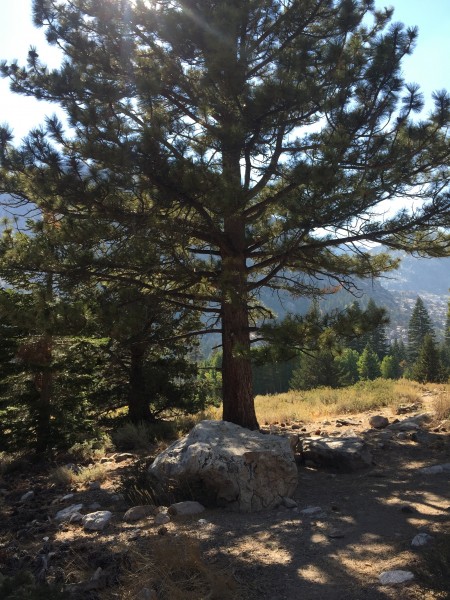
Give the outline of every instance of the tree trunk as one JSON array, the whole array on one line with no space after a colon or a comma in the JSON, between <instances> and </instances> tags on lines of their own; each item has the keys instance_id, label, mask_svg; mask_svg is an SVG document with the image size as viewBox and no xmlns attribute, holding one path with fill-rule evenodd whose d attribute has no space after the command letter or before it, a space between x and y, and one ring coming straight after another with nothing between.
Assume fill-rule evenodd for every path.
<instances>
[{"instance_id":1,"label":"tree trunk","mask_svg":"<svg viewBox=\"0 0 450 600\"><path fill-rule=\"evenodd\" d=\"M36 404L36 453L39 454L45 453L51 446L51 410L53 379L52 362L52 335L46 334L42 338L34 347L34 355L33 359L41 365L43 369L35 376L35 386L39 394Z\"/></svg>"},{"instance_id":2,"label":"tree trunk","mask_svg":"<svg viewBox=\"0 0 450 600\"><path fill-rule=\"evenodd\" d=\"M260 428L255 414L252 381L252 370L250 352L250 340L249 317L247 293L247 277L245 257L245 231L244 224L238 217L226 220L225 225L225 230L230 241L229 250L222 258L222 347L223 351L222 374L223 409L223 420L232 422L243 427L254 430Z\"/></svg>"},{"instance_id":3,"label":"tree trunk","mask_svg":"<svg viewBox=\"0 0 450 600\"><path fill-rule=\"evenodd\" d=\"M149 407L149 400L146 393L144 374L144 360L145 352L140 348L132 348L131 353L131 359L128 404L128 415L132 423L137 424L142 421L149 422L154 420Z\"/></svg>"},{"instance_id":4,"label":"tree trunk","mask_svg":"<svg viewBox=\"0 0 450 600\"><path fill-rule=\"evenodd\" d=\"M250 347L248 323L248 310L244 302L240 306L224 303L223 307L222 330L223 357L222 370L223 416L223 420L232 422L243 427L254 430L259 428L255 412L252 384L252 370L250 356Z\"/></svg>"}]
</instances>

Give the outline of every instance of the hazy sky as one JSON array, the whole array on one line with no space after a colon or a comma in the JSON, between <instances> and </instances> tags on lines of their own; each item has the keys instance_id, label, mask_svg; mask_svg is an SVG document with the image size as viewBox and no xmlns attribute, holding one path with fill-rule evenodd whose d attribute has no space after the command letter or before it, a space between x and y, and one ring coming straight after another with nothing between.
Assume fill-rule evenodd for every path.
<instances>
[{"instance_id":1,"label":"hazy sky","mask_svg":"<svg viewBox=\"0 0 450 600\"><path fill-rule=\"evenodd\" d=\"M450 90L450 0L393 0L389 2L375 0L378 7L393 5L396 9L394 20L401 21L409 26L415 25L419 26L419 40L413 56L404 60L404 71L407 81L412 81L420 84L428 100L433 90L445 88ZM36 46L41 59L50 66L58 66L58 56L54 49L47 45L43 32L33 27L31 17L31 8L32 0L0 0L1 15L0 24L0 59L10 60L16 58L24 65L30 44ZM33 127L42 122L45 115L54 113L54 107L33 99L11 94L6 80L0 80L0 123L10 123L18 140L22 137Z\"/></svg>"}]
</instances>

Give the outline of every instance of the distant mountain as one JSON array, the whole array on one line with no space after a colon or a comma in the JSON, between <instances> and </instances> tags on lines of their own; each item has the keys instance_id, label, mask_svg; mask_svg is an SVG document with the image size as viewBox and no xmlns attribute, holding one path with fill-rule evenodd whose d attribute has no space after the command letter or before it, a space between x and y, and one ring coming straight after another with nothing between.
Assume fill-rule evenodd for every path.
<instances>
[{"instance_id":1,"label":"distant mountain","mask_svg":"<svg viewBox=\"0 0 450 600\"><path fill-rule=\"evenodd\" d=\"M432 319L438 338L442 337L445 323L450 284L450 258L416 258L403 253L394 254L402 259L398 269L376 280L356 280L356 288L353 294L343 290L322 298L320 304L322 311L342 310L357 299L363 309L371 297L377 305L387 308L390 320L387 330L390 340L399 339L407 340L407 327L417 297L421 296ZM294 298L286 294L275 294L269 290L262 290L261 295L261 302L268 307L281 319L287 313L305 314L311 302L304 298ZM383 251L378 249L373 252Z\"/></svg>"},{"instance_id":2,"label":"distant mountain","mask_svg":"<svg viewBox=\"0 0 450 600\"><path fill-rule=\"evenodd\" d=\"M391 291L413 292L419 295L423 294L448 295L450 286L450 258L418 258L399 252L394 254L401 259L400 269L391 273L381 280L383 287Z\"/></svg>"}]
</instances>

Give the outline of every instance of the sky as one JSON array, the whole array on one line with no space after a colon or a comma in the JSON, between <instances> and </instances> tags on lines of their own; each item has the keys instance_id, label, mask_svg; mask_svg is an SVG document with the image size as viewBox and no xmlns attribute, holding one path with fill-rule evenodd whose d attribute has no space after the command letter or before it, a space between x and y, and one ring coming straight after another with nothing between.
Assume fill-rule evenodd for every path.
<instances>
[{"instance_id":1,"label":"sky","mask_svg":"<svg viewBox=\"0 0 450 600\"><path fill-rule=\"evenodd\" d=\"M427 107L431 108L431 95L434 90L446 89L450 91L450 0L375 0L378 8L391 5L395 7L394 20L402 22L409 26L417 25L419 29L419 37L417 47L413 55L404 59L404 73L407 81L419 83L428 101ZM47 44L43 31L35 28L32 23L31 8L32 0L0 0L1 17L0 24L0 59L18 59L20 65L25 63L29 46L36 46L41 59L51 67L56 67L60 59L56 50ZM43 122L45 116L55 113L55 106L16 94L10 94L8 81L0 79L0 123L7 123L12 127L17 143L32 128Z\"/></svg>"}]
</instances>

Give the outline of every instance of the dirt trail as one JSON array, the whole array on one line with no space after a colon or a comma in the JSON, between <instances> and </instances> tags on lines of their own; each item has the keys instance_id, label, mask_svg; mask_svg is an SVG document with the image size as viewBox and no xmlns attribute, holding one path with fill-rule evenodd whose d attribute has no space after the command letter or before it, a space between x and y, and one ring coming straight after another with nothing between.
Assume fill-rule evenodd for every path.
<instances>
[{"instance_id":1,"label":"dirt trail","mask_svg":"<svg viewBox=\"0 0 450 600\"><path fill-rule=\"evenodd\" d=\"M329 434L345 435L350 430L365 438L372 450L375 465L366 470L348 474L318 470L299 464L299 484L294 496L298 509L285 508L254 514L236 514L217 509L205 511L200 523L198 517L181 518L167 524L167 536L177 535L199 540L205 565L221 565L231 574L237 586L232 600L426 600L450 598L450 496L449 473L424 474L420 468L450 462L450 427L448 423L429 423L422 426L419 434L391 435L368 428L368 420L372 414L382 414L392 422L397 416L390 409L350 416L350 424L337 427L337 417L309 424L304 435L319 431ZM0 504L0 571L12 565L8 548L33 556L42 546L42 538L48 535L54 544L68 544L82 556L85 544L98 545L98 552L117 546L151 548L159 537L156 528L150 523L127 524L122 521L118 506L109 508L118 512L110 527L100 534L84 533L78 525L54 526L44 520L58 494L45 480L24 476L8 484L9 491ZM379 573L392 569L411 570L416 577L412 583L398 587L381 587L378 581ZM46 498L45 507L17 508L18 494L33 488L39 491L42 498ZM435 545L417 549L411 548L411 541L418 532L426 532L435 538ZM108 589L85 596L86 600L122 598L120 591ZM431 412L435 395L427 392L422 399L422 406L411 414ZM103 492L112 491L115 479L130 462L118 464ZM321 514L310 517L302 515L301 511L308 507L321 507ZM67 576L67 566L61 558L60 568ZM434 548L439 550L440 558L433 557ZM92 569L95 561L85 566ZM32 528L33 517L37 524Z\"/></svg>"}]
</instances>

